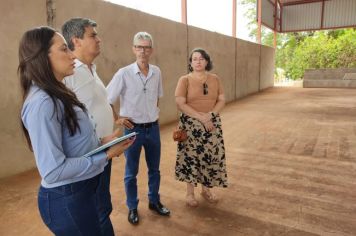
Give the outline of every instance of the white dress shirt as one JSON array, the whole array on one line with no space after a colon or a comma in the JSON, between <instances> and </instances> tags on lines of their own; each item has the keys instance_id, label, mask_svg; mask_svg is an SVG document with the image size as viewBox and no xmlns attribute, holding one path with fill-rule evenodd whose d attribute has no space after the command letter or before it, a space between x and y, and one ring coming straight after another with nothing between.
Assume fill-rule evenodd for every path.
<instances>
[{"instance_id":1,"label":"white dress shirt","mask_svg":"<svg viewBox=\"0 0 356 236\"><path fill-rule=\"evenodd\" d=\"M159 116L158 99L163 96L162 80L161 71L157 66L149 64L149 69L147 77L141 72L136 62L118 70L110 82L107 87L108 97L109 102L116 107L120 104L119 116L129 117L134 123L146 123L156 121Z\"/></svg>"},{"instance_id":2,"label":"white dress shirt","mask_svg":"<svg viewBox=\"0 0 356 236\"><path fill-rule=\"evenodd\" d=\"M99 77L96 72L96 67L93 63L91 67L92 73L87 65L83 63L77 59L75 59L75 65L74 74L70 76L65 77L63 81L67 87L71 89L77 96L80 101L85 104L89 114L95 122L95 129L98 137L103 137L112 134L113 130L114 122L112 110L109 103L107 99L107 93L105 87L103 83Z\"/></svg>"}]
</instances>

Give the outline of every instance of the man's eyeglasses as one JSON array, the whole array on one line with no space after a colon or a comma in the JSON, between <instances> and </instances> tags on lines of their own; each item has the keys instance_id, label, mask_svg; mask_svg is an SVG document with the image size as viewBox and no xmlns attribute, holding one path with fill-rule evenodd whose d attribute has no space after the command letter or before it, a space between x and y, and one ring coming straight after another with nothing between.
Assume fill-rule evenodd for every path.
<instances>
[{"instance_id":1,"label":"man's eyeglasses","mask_svg":"<svg viewBox=\"0 0 356 236\"><path fill-rule=\"evenodd\" d=\"M203 94L206 95L208 94L208 86L206 82L203 84Z\"/></svg>"},{"instance_id":2,"label":"man's eyeglasses","mask_svg":"<svg viewBox=\"0 0 356 236\"><path fill-rule=\"evenodd\" d=\"M152 49L152 46L148 46L134 45L134 48L137 50L145 50L143 51L148 50Z\"/></svg>"}]
</instances>

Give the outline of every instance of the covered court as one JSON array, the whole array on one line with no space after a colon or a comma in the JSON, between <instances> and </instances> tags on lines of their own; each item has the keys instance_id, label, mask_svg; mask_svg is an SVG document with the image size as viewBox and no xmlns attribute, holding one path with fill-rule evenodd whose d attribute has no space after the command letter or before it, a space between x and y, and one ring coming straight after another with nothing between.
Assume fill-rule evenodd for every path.
<instances>
[{"instance_id":1,"label":"covered court","mask_svg":"<svg viewBox=\"0 0 356 236\"><path fill-rule=\"evenodd\" d=\"M128 224L123 179L124 157L114 159L111 183L111 190L114 209L111 217L117 235L165 235L173 236L188 235L218 235L257 236L261 235L306 236L316 235L329 236L356 236L356 90L343 88L270 88L267 74L273 70L273 56L268 48L156 18L97 0L93 0L87 5L88 0L77 0L76 6L85 6L80 11L103 21L102 32L111 32L105 36L107 40L106 57L99 62L103 72L108 79L118 61L123 64L129 54L124 52L119 59L110 54L117 42L108 41L115 34L104 27L114 27L124 30L120 35L130 35L143 21L146 27L156 34L163 49L157 57L168 77L176 78L186 66L186 52L202 38L206 39L202 45L212 49L222 65L226 60L234 65L228 68L220 67L216 72L232 80L229 87L231 100L241 99L228 104L221 114L226 147L229 188L216 190L221 200L217 205L208 204L199 196L199 208L185 207L185 184L174 180L176 145L171 136L176 123L162 126L161 196L162 202L173 211L170 218L159 217L148 209L146 166L142 157L138 180L140 201L139 209L140 223L137 227ZM258 19L260 30L262 24L274 30L275 34L284 32L351 27L356 27L356 0L259 0L260 9ZM37 191L40 180L37 170L32 170L0 179L0 235L46 236L51 234L41 220L37 206ZM5 61L14 61L14 39L31 24L46 24L58 26L60 22L77 13L72 1L36 1L37 5L25 0L18 8L15 1L8 1L8 6L2 13L14 12L21 16L20 21L11 21L18 25L16 35L7 39L4 49L8 50L1 59ZM2 119L2 129L8 131L2 135L2 168L7 169L22 166L28 159L20 150L21 135L13 136L17 130L17 121L14 115ZM15 64L1 70L5 72L3 84L2 114L17 114L17 109L12 103L19 104L20 95L7 88L14 88ZM176 113L173 99L166 106L166 116ZM174 64L164 56L171 54L178 56L181 65ZM177 49L171 47L172 42L180 37L184 39ZM172 94L176 83L172 81L167 87L166 94ZM2 27L4 35L14 32L13 27ZM29 22L23 20L22 7L30 10L25 14ZM118 16L125 15L117 22L112 22L112 15ZM126 41L118 41L122 49L129 45ZM110 12L105 18L97 9ZM235 49L230 51L226 44ZM168 33L157 34L163 30Z\"/></svg>"},{"instance_id":2,"label":"covered court","mask_svg":"<svg viewBox=\"0 0 356 236\"><path fill-rule=\"evenodd\" d=\"M111 190L113 199L114 210L111 216L117 235L242 235L262 235L307 236L317 235L330 236L356 236L356 105L355 101L356 93L355 89L283 88L275 87L229 104L222 112L223 129L227 152L227 162L229 185L227 189L218 189L217 193L221 200L217 205L208 204L199 196L200 206L194 209L185 206L185 184L174 180L175 151L176 145L170 136L175 124L162 127L161 199L171 209L172 215L168 218L158 216L148 210L147 203L147 182L144 159L141 159L141 168L138 180L140 201L139 212L141 220L137 227L128 224L123 181L124 158L115 159L113 164ZM39 176L35 170L0 180L0 235L23 235L32 236L51 235L40 219L37 208L36 199Z\"/></svg>"}]
</instances>

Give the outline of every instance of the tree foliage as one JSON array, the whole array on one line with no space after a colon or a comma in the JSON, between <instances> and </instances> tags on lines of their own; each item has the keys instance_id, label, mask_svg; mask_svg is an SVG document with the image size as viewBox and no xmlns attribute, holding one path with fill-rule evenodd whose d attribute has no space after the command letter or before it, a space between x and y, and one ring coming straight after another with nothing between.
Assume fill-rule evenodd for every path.
<instances>
[{"instance_id":1,"label":"tree foliage","mask_svg":"<svg viewBox=\"0 0 356 236\"><path fill-rule=\"evenodd\" d=\"M316 68L347 68L356 67L356 29L344 29L342 30L327 31L329 30L315 32L310 36L300 37L300 33L288 34L288 40L279 48L277 48L276 61L276 66L284 69L288 77L292 79L299 79L303 77L305 69ZM299 40L298 41L295 35L299 35Z\"/></svg>"},{"instance_id":2,"label":"tree foliage","mask_svg":"<svg viewBox=\"0 0 356 236\"><path fill-rule=\"evenodd\" d=\"M351 29L331 30L318 31L298 32L279 34L277 39L276 60L275 64L277 68L285 69L287 77L295 80L303 77L305 69L316 68L347 68L356 67L356 28ZM248 27L252 38L256 39L257 30L256 13L256 0L240 0L240 4L247 6L248 10L245 15L250 20ZM262 43L269 46L273 46L273 32L262 27Z\"/></svg>"}]
</instances>

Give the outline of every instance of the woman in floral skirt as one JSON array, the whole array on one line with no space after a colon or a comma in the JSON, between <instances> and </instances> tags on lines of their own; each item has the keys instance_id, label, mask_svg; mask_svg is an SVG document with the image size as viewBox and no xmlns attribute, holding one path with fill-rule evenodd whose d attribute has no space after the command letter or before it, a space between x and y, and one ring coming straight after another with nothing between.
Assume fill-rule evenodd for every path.
<instances>
[{"instance_id":1,"label":"woman in floral skirt","mask_svg":"<svg viewBox=\"0 0 356 236\"><path fill-rule=\"evenodd\" d=\"M225 100L223 87L220 78L216 75L209 72L212 68L212 62L209 55L204 49L196 48L191 53L189 59L189 67L190 73L181 77L178 82L175 93L176 103L181 112L179 123L179 128L186 131L188 138L182 142L178 142L177 155L175 170L176 179L187 183L186 202L188 206L195 207L199 205L194 193L194 188L200 183L202 187L201 196L210 203L218 203L218 198L210 189L214 187L227 187L227 180L225 150L220 118L219 113L225 104Z\"/></svg>"}]
</instances>

